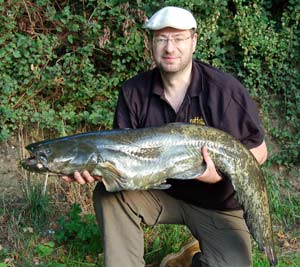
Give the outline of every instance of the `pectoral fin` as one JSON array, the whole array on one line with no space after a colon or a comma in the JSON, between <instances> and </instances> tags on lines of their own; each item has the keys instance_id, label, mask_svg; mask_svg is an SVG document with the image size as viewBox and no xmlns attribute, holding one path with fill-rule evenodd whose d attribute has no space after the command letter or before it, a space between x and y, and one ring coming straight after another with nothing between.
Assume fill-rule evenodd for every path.
<instances>
[{"instance_id":1,"label":"pectoral fin","mask_svg":"<svg viewBox=\"0 0 300 267\"><path fill-rule=\"evenodd\" d=\"M184 151L182 155L180 161L179 159L178 164L175 163L172 170L170 174L171 176L168 178L181 179L194 179L202 175L206 169L206 164L204 160L202 155L201 148L200 148L196 146L184 146L182 150L183 151Z\"/></svg>"},{"instance_id":2,"label":"pectoral fin","mask_svg":"<svg viewBox=\"0 0 300 267\"><path fill-rule=\"evenodd\" d=\"M111 192L120 191L125 188L126 188L126 179L123 177L122 176L118 169L110 162L106 161L99 164L100 169L101 167L101 171L103 178L103 182L107 190L107 191Z\"/></svg>"},{"instance_id":3,"label":"pectoral fin","mask_svg":"<svg viewBox=\"0 0 300 267\"><path fill-rule=\"evenodd\" d=\"M188 163L184 165L180 165L180 169L176 171L176 166L174 172L170 178L177 179L194 179L202 175L206 169L206 163L203 161L202 163L197 161L192 164L188 162Z\"/></svg>"},{"instance_id":4,"label":"pectoral fin","mask_svg":"<svg viewBox=\"0 0 300 267\"><path fill-rule=\"evenodd\" d=\"M107 161L105 162L103 162L99 164L102 168L103 168L109 173L114 176L121 176L120 172L119 172L113 164Z\"/></svg>"}]
</instances>

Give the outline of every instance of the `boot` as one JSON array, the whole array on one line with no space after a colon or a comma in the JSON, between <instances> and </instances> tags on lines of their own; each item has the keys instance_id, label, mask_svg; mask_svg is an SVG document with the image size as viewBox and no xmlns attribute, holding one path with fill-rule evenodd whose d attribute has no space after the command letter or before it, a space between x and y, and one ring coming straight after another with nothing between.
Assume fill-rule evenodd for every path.
<instances>
[{"instance_id":1,"label":"boot","mask_svg":"<svg viewBox=\"0 0 300 267\"><path fill-rule=\"evenodd\" d=\"M180 251L176 253L169 254L163 258L162 263L161 261L160 267L191 267L192 263L192 259L194 255L198 252L200 252L200 249L198 240L194 240L182 247Z\"/></svg>"}]
</instances>

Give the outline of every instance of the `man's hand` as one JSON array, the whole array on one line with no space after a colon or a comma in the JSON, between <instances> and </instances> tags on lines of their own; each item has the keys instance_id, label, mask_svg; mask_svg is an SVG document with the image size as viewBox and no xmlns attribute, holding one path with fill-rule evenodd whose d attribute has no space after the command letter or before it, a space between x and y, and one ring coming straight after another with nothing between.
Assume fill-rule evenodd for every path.
<instances>
[{"instance_id":1,"label":"man's hand","mask_svg":"<svg viewBox=\"0 0 300 267\"><path fill-rule=\"evenodd\" d=\"M207 167L204 173L196 179L200 181L213 184L218 182L223 179L222 178L218 173L215 167L215 165L208 153L207 150L208 149L204 146L202 149L202 152L203 158L206 163Z\"/></svg>"},{"instance_id":2,"label":"man's hand","mask_svg":"<svg viewBox=\"0 0 300 267\"><path fill-rule=\"evenodd\" d=\"M100 176L91 176L89 172L85 170L81 173L77 171L74 172L74 176L73 177L69 176L62 176L62 179L67 182L76 182L80 184L92 183L96 181L102 181L102 177Z\"/></svg>"},{"instance_id":3,"label":"man's hand","mask_svg":"<svg viewBox=\"0 0 300 267\"><path fill-rule=\"evenodd\" d=\"M250 150L250 151L254 156L260 165L261 165L267 160L268 154L267 147L265 141L263 141L260 145L251 149Z\"/></svg>"}]
</instances>

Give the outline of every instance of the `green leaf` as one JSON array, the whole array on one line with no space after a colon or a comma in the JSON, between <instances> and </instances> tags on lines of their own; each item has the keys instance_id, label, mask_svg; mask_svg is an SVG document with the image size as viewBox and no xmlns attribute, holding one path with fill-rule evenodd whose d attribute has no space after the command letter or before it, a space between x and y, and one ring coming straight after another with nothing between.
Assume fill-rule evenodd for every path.
<instances>
[{"instance_id":1,"label":"green leaf","mask_svg":"<svg viewBox=\"0 0 300 267\"><path fill-rule=\"evenodd\" d=\"M54 247L55 245L53 241L48 241L50 242L47 242L43 244L39 244L35 247L34 251L40 256L42 257L44 256L48 256L52 254L54 250Z\"/></svg>"},{"instance_id":2,"label":"green leaf","mask_svg":"<svg viewBox=\"0 0 300 267\"><path fill-rule=\"evenodd\" d=\"M16 50L13 52L13 56L16 58L20 58L21 56L21 55L20 51Z\"/></svg>"},{"instance_id":3,"label":"green leaf","mask_svg":"<svg viewBox=\"0 0 300 267\"><path fill-rule=\"evenodd\" d=\"M71 44L73 44L73 35L68 35L67 38L68 42Z\"/></svg>"}]
</instances>

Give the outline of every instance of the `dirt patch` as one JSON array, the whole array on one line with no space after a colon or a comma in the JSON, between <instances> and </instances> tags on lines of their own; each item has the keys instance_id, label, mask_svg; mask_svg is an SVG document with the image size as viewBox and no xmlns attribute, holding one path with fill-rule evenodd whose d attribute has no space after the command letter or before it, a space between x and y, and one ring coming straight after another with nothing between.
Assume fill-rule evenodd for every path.
<instances>
[{"instance_id":1,"label":"dirt patch","mask_svg":"<svg viewBox=\"0 0 300 267\"><path fill-rule=\"evenodd\" d=\"M0 143L0 176L1 181L0 185L1 199L6 196L15 196L20 195L21 191L20 180L22 179L22 175L19 168L18 164L21 157L20 153L19 144L13 138L11 141L5 142Z\"/></svg>"}]
</instances>

